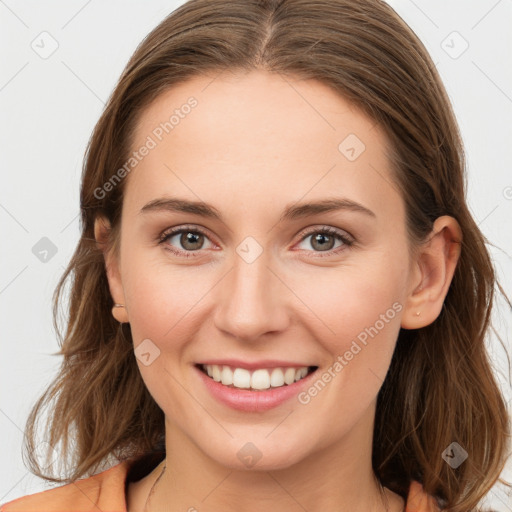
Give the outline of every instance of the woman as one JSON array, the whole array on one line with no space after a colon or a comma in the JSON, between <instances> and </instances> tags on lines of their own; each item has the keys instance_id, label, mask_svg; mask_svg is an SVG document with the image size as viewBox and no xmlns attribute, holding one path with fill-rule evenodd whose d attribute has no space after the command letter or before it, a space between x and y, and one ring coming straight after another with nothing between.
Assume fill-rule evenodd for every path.
<instances>
[{"instance_id":1,"label":"woman","mask_svg":"<svg viewBox=\"0 0 512 512\"><path fill-rule=\"evenodd\" d=\"M59 376L31 412L27 426L27 451L33 474L66 485L4 504L1 511L41 510L233 510L460 511L472 510L500 476L509 444L510 426L505 404L491 369L484 345L496 281L484 238L465 204L463 147L454 115L436 69L420 41L388 5L379 1L232 1L192 0L175 11L147 36L128 63L89 142L81 189L82 237L55 294L55 314L66 278L73 272L69 319L61 350L64 360ZM63 441L63 462L70 454L72 467L59 478L44 473L34 455L36 422L44 405L53 399L49 445Z\"/></svg>"}]
</instances>

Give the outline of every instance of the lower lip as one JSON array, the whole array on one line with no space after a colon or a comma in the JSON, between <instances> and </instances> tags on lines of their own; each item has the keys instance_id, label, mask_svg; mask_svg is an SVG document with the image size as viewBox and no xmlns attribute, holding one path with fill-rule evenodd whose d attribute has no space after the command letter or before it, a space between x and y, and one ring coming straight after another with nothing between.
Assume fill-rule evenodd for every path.
<instances>
[{"instance_id":1,"label":"lower lip","mask_svg":"<svg viewBox=\"0 0 512 512\"><path fill-rule=\"evenodd\" d=\"M234 409L247 412L260 412L268 410L278 406L293 397L297 396L301 389L308 385L313 375L316 374L316 370L310 373L304 378L289 385L285 385L281 387L260 391L253 391L245 389L240 389L228 387L212 379L196 366L193 366L211 394L218 400L224 404Z\"/></svg>"}]
</instances>

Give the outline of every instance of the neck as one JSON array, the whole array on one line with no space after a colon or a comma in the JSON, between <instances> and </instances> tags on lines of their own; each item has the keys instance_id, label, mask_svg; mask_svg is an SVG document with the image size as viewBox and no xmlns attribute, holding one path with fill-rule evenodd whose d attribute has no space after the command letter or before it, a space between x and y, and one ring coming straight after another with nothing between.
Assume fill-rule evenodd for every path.
<instances>
[{"instance_id":1,"label":"neck","mask_svg":"<svg viewBox=\"0 0 512 512\"><path fill-rule=\"evenodd\" d=\"M260 470L242 470L223 466L205 454L185 435L172 425L166 423L166 454L172 454L152 471L141 488L145 504L144 512L196 510L207 509L214 512L228 512L242 510L249 512L261 511L272 512L291 510L314 512L360 512L393 512L403 510L403 500L388 490L383 491L374 474L371 465L371 445L364 445L362 440L371 438L365 428L358 427L341 442L316 451L292 466L280 469ZM369 421L368 428L373 426Z\"/></svg>"}]
</instances>

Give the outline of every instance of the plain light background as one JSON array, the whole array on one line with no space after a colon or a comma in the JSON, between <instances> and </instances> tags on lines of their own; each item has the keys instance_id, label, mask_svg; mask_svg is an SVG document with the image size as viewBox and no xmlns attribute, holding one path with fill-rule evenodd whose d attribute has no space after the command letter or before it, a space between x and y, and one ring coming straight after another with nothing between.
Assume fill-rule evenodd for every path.
<instances>
[{"instance_id":1,"label":"plain light background","mask_svg":"<svg viewBox=\"0 0 512 512\"><path fill-rule=\"evenodd\" d=\"M59 349L52 323L51 297L58 280L71 256L79 236L79 177L86 143L125 64L143 37L183 1L150 0L145 2L97 1L48 2L0 0L0 43L2 62L0 69L1 154L0 223L2 242L2 260L0 276L0 298L2 350L0 361L1 392L0 397L0 504L51 487L27 471L21 457L24 425L30 408L55 376L61 358L49 355ZM512 171L512 129L512 0L449 1L388 0L422 40L436 64L455 109L466 148L468 171L468 201L475 218L492 245L491 250L501 282L508 294L512 297ZM512 389L504 350L492 334L489 347L496 363L496 372L510 407L512 403ZM504 487L496 485L484 502L500 512L512 512L512 497ZM510 351L510 313L503 305L495 318L496 328ZM503 477L512 482L512 464L510 460ZM41 256L40 247L50 248L46 256Z\"/></svg>"}]
</instances>

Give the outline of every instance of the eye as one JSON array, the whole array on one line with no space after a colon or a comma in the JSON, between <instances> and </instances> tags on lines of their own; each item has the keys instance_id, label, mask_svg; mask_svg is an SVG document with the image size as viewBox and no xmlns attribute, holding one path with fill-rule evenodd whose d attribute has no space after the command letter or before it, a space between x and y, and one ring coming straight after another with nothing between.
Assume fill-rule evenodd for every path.
<instances>
[{"instance_id":1,"label":"eye","mask_svg":"<svg viewBox=\"0 0 512 512\"><path fill-rule=\"evenodd\" d=\"M323 227L314 229L302 234L301 243L305 243L307 247L302 249L308 250L308 248L313 248L315 252L323 252L327 254L319 254L314 257L322 257L340 253L340 252L353 245L354 240L345 233L337 229L330 227ZM337 240L342 243L338 246L334 247ZM305 242L309 238L311 238L309 242Z\"/></svg>"},{"instance_id":2,"label":"eye","mask_svg":"<svg viewBox=\"0 0 512 512\"><path fill-rule=\"evenodd\" d=\"M181 226L164 232L159 238L159 244L163 244L165 249L179 256L188 257L195 257L199 256L202 249L206 249L209 247L204 247L206 239L211 244L210 248L215 247L204 230L200 228L196 227ZM354 239L344 232L334 228L326 226L321 228L311 229L307 232L302 234L301 243L307 245L299 249L315 253L326 253L324 254L316 254L315 257L322 257L337 254L354 244ZM335 246L336 241L339 241L341 245ZM308 238L312 238L309 242L305 242ZM309 250L311 247L313 251Z\"/></svg>"},{"instance_id":3,"label":"eye","mask_svg":"<svg viewBox=\"0 0 512 512\"><path fill-rule=\"evenodd\" d=\"M204 231L196 227L185 227L187 226L177 228L164 232L159 239L159 243L164 245L165 248L175 254L186 257L194 257L197 256L191 253L204 249L204 242L209 239ZM181 246L176 249L176 245Z\"/></svg>"}]
</instances>

